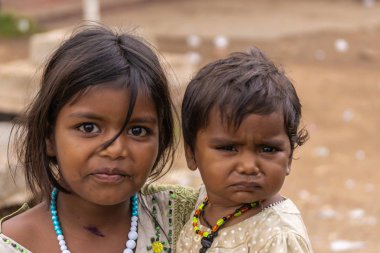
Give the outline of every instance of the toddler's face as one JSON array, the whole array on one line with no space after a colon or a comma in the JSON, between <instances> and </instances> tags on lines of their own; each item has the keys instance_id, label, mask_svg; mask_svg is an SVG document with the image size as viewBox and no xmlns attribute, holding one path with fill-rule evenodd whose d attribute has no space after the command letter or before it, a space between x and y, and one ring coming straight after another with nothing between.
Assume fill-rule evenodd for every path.
<instances>
[{"instance_id":1,"label":"toddler's face","mask_svg":"<svg viewBox=\"0 0 380 253\"><path fill-rule=\"evenodd\" d=\"M60 111L57 117L52 136L47 141L47 150L49 155L57 158L59 168L63 176L61 183L76 195L90 202L102 205L111 205L120 203L128 199L133 194L139 190L146 180L157 157L159 138L157 114L153 102L139 94L130 121L120 136L110 145L104 149L101 145L112 139L121 129L127 114L129 103L129 90L125 88L118 88L112 85L104 84L90 89L78 98L66 104Z\"/></svg>"},{"instance_id":2,"label":"toddler's face","mask_svg":"<svg viewBox=\"0 0 380 253\"><path fill-rule=\"evenodd\" d=\"M284 122L282 113L276 112L266 115L250 114L244 118L238 129L229 128L222 123L219 111L213 109L209 115L208 124L206 128L199 131L196 138L194 154L187 147L187 157L189 166L193 169L197 167L200 171L203 180L211 203L218 204L224 206L233 206L260 200L268 200L277 194L280 190L286 176L290 171L291 160L290 156L291 152L290 143L284 127Z\"/></svg>"}]
</instances>

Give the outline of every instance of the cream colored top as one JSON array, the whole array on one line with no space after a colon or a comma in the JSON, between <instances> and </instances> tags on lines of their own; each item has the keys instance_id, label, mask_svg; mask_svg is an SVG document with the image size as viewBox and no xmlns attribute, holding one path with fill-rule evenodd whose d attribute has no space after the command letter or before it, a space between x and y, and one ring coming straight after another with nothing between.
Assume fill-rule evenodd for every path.
<instances>
[{"instance_id":1,"label":"cream colored top","mask_svg":"<svg viewBox=\"0 0 380 253\"><path fill-rule=\"evenodd\" d=\"M259 213L239 223L225 228L221 228L211 247L207 251L207 253L264 253L313 253L305 226L299 211L295 205L289 198L279 204L265 209ZM202 238L193 231L192 218L185 224L177 242L177 251L185 253L198 253L201 246L200 239ZM211 230L199 224L200 229L209 231Z\"/></svg>"},{"instance_id":2,"label":"cream colored top","mask_svg":"<svg viewBox=\"0 0 380 253\"><path fill-rule=\"evenodd\" d=\"M160 235L157 239L154 222L149 215L144 209L141 202L139 202L139 216L138 231L139 235L137 243L136 252L153 252L152 245L152 238L160 242L164 242L164 246L172 245L172 252L176 252L175 247L177 239L182 227L189 218L198 197L198 192L190 188L170 185L152 185L144 187L141 191L141 195L146 207L153 213L153 209L157 210L155 216L167 235L173 235L169 239L172 243L168 242L168 240L161 230ZM1 222L16 215L21 212L27 210L25 205L21 211L21 209L17 212L0 220L0 253L32 253L30 251L15 241L1 233ZM69 247L71 242L67 242ZM170 200L171 207L168 205Z\"/></svg>"}]
</instances>

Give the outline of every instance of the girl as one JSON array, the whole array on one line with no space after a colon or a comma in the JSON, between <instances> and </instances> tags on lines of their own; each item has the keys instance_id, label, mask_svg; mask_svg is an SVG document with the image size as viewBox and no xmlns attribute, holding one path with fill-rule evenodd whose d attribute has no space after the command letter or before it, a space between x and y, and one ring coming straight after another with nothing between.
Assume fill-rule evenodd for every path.
<instances>
[{"instance_id":1,"label":"girl","mask_svg":"<svg viewBox=\"0 0 380 253\"><path fill-rule=\"evenodd\" d=\"M236 53L225 59L218 60L203 67L192 80L186 90L182 106L182 123L187 162L190 169L194 170L198 167L205 186L200 197L199 205L190 221L183 227L176 249L181 252L264 252L268 253L293 252L313 252L299 211L290 199L286 199L279 193L285 178L290 172L293 152L296 146L304 143L307 137L307 132L298 129L301 116L301 106L294 87L284 74L256 48L247 53Z\"/></svg>"},{"instance_id":2,"label":"girl","mask_svg":"<svg viewBox=\"0 0 380 253\"><path fill-rule=\"evenodd\" d=\"M107 28L96 26L80 31L63 43L51 57L44 70L41 88L28 110L17 137L22 140L20 152L28 185L34 194L41 202L27 211L22 210L2 220L0 234L0 252L37 252L41 253L110 252L174 252L177 235L187 219L197 197L193 191L179 187L143 185L160 177L164 172L165 165L173 159L174 146L172 106L166 77L154 52L140 39L129 34L116 34Z\"/></svg>"}]
</instances>

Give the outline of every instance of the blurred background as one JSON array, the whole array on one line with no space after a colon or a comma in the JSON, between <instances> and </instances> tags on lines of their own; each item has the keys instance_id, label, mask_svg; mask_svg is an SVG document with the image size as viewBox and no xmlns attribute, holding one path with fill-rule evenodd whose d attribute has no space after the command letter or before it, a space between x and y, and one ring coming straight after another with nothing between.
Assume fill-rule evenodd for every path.
<instances>
[{"instance_id":1,"label":"blurred background","mask_svg":"<svg viewBox=\"0 0 380 253\"><path fill-rule=\"evenodd\" d=\"M378 132L380 125L380 1L373 0L163 0L0 0L0 216L4 215L27 200L27 196L21 173L10 176L7 159L7 147L12 119L19 114L33 95L39 82L41 68L46 58L65 37L69 36L73 28L92 20L123 30L131 30L147 39L161 54L169 74L174 95L179 105L184 87L195 71L209 61L222 57L233 51L244 50L253 45L263 49L278 65L282 66L296 86L304 108L303 126L307 127L311 138L307 143L296 151L291 173L283 189L283 195L292 198L302 212L315 252L345 252L380 253L380 202L377 198L380 192L380 138ZM188 171L180 149L173 170L161 181L199 187L201 181L198 173Z\"/></svg>"}]
</instances>

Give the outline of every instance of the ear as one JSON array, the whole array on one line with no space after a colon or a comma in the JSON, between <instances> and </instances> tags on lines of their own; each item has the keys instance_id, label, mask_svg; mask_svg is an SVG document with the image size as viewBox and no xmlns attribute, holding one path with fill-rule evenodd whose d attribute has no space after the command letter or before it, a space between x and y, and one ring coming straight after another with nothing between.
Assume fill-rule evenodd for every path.
<instances>
[{"instance_id":1,"label":"ear","mask_svg":"<svg viewBox=\"0 0 380 253\"><path fill-rule=\"evenodd\" d=\"M288 164L288 165L286 169L286 175L289 175L291 171L292 158L290 158Z\"/></svg>"},{"instance_id":2,"label":"ear","mask_svg":"<svg viewBox=\"0 0 380 253\"><path fill-rule=\"evenodd\" d=\"M194 153L188 144L184 144L185 155L188 168L191 170L196 170L197 168L197 166Z\"/></svg>"},{"instance_id":3,"label":"ear","mask_svg":"<svg viewBox=\"0 0 380 253\"><path fill-rule=\"evenodd\" d=\"M56 147L55 142L54 135L52 132L45 140L46 148L46 152L49 157L55 157L56 155Z\"/></svg>"}]
</instances>

